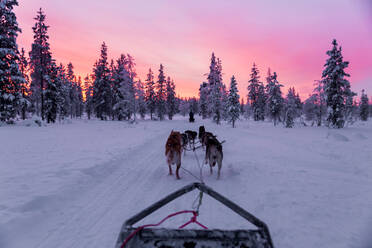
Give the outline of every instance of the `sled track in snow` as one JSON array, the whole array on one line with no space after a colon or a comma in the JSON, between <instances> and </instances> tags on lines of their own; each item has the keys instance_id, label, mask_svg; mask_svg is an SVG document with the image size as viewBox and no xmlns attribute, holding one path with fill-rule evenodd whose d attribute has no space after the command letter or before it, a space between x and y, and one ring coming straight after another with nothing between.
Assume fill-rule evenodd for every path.
<instances>
[{"instance_id":1,"label":"sled track in snow","mask_svg":"<svg viewBox=\"0 0 372 248\"><path fill-rule=\"evenodd\" d=\"M130 206L143 206L144 202L149 202L148 196L145 200L137 195L151 190L152 195L156 192L162 192L162 190L154 190L154 187L158 187L163 184L154 185L154 178L164 177L167 170L163 154L163 137L168 133L163 133L142 145L135 148L128 152L129 154L113 161L118 167L112 174L107 176L103 181L96 185L78 200L71 203L79 205L74 208L67 208L68 210L62 217L53 218L48 221L55 225L52 231L45 236L36 247L40 248L59 247L57 248L72 247L113 247L122 223L127 217ZM131 202L133 198L137 199L135 204ZM76 209L72 213L71 209ZM82 236L87 238L81 239ZM110 230L104 229L111 228Z\"/></svg>"}]
</instances>

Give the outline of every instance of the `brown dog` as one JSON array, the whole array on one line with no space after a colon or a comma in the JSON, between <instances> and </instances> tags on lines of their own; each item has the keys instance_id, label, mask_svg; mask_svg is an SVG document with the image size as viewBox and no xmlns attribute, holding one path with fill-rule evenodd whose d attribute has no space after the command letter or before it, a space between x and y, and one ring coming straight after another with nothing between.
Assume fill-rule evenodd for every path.
<instances>
[{"instance_id":1,"label":"brown dog","mask_svg":"<svg viewBox=\"0 0 372 248\"><path fill-rule=\"evenodd\" d=\"M179 170L181 166L181 159L182 147L181 143L182 137L180 133L172 130L169 136L165 146L165 154L167 158L167 162L169 167L169 174L172 175L172 170L171 166L172 164L176 164L177 165L176 174L177 179L180 179L179 174Z\"/></svg>"}]
</instances>

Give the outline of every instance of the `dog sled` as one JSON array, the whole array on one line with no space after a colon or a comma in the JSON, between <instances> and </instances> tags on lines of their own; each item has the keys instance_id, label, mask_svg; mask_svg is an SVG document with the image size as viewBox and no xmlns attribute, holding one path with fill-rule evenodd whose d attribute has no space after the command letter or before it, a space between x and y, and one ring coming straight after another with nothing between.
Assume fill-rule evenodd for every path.
<instances>
[{"instance_id":1,"label":"dog sled","mask_svg":"<svg viewBox=\"0 0 372 248\"><path fill-rule=\"evenodd\" d=\"M208 248L216 247L243 248L273 248L273 245L269 230L266 224L239 206L202 183L193 183L174 192L145 209L129 219L124 223L121 230L116 244L116 248L151 248L155 247L172 248L199 248L203 247ZM198 211L182 211L169 215L157 224L146 225L138 227L133 227L133 225L144 218L173 200L195 189L200 190L200 204L203 193L207 194L223 204L255 226L258 229L248 230L227 230L209 229L197 221ZM177 229L154 228L173 216L180 214L192 214L191 220ZM192 223L199 225L202 229L181 229Z\"/></svg>"}]
</instances>

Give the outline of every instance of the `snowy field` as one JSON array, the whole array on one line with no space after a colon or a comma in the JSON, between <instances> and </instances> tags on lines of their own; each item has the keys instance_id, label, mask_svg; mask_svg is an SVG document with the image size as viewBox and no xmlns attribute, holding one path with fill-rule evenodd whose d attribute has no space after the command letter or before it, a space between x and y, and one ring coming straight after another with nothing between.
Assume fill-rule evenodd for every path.
<instances>
[{"instance_id":1,"label":"snowy field","mask_svg":"<svg viewBox=\"0 0 372 248\"><path fill-rule=\"evenodd\" d=\"M372 122L360 123L340 130L312 127L301 127L286 129L281 126L273 127L272 123L238 122L235 129L225 124L218 126L210 122L197 119L196 124L190 124L182 116L173 121L155 122L141 120L137 126L123 122L74 120L69 123L52 125L43 127L18 125L0 127L0 248L60 248L87 247L91 248L114 247L121 226L125 220L159 199L181 187L196 180L181 169L181 180L176 180L174 176L169 176L164 154L164 144L171 130L197 129L203 123L207 130L217 134L220 140L224 140L224 161L220 180L216 180L216 173L210 176L208 167L204 166L203 174L206 184L235 202L265 222L269 227L276 248L353 247L372 247L362 245L362 240L372 233L371 221L372 213ZM210 228L236 229L241 228L252 228L245 221L209 197L204 197L200 212L199 221ZM193 191L153 214L140 223L154 223L173 212L192 208L197 192ZM183 166L198 176L199 171L194 154L189 151L183 158ZM175 227L188 221L190 216L182 216L163 224L169 227ZM198 160L203 161L203 152L200 148L197 152Z\"/></svg>"}]
</instances>

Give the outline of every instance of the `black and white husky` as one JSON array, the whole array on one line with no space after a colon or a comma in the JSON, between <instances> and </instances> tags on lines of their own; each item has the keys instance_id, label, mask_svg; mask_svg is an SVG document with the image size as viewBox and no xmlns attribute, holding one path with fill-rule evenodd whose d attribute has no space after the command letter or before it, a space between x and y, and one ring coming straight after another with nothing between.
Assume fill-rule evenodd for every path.
<instances>
[{"instance_id":1,"label":"black and white husky","mask_svg":"<svg viewBox=\"0 0 372 248\"><path fill-rule=\"evenodd\" d=\"M210 173L213 174L213 172L212 167L214 167L217 163L218 165L218 172L217 179L221 178L220 177L220 172L222 165L223 156L222 145L215 137L211 137L207 139L206 144L205 165L209 162L210 168Z\"/></svg>"}]
</instances>

